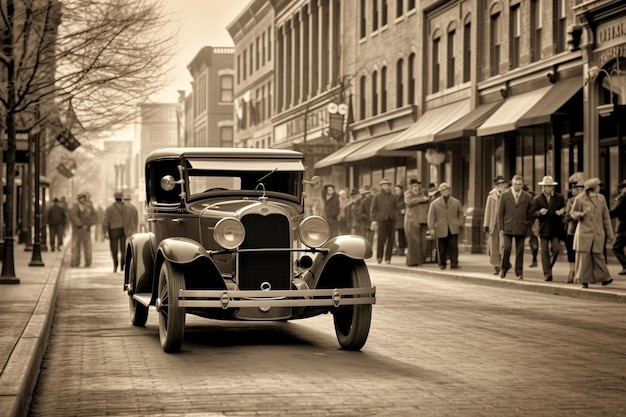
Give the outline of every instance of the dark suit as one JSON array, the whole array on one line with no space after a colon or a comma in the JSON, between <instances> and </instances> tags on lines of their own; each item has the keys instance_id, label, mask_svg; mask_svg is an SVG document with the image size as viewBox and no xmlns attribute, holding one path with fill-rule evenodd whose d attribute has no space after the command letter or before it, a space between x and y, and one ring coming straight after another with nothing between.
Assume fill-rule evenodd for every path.
<instances>
[{"instance_id":1,"label":"dark suit","mask_svg":"<svg viewBox=\"0 0 626 417\"><path fill-rule=\"evenodd\" d=\"M626 256L623 251L626 247L626 194L620 194L614 206L610 211L610 217L618 219L616 234L616 238L612 246L612 250L622 266L624 272L626 269Z\"/></svg>"},{"instance_id":2,"label":"dark suit","mask_svg":"<svg viewBox=\"0 0 626 417\"><path fill-rule=\"evenodd\" d=\"M501 270L501 277L511 268L510 257L513 238L515 241L516 247L515 268L515 272L518 277L522 276L523 272L523 263L524 241L530 230L532 224L531 220L532 198L531 194L525 191L521 190L517 203L515 200L512 189L501 194L498 212L498 225L503 235L503 252Z\"/></svg>"},{"instance_id":3,"label":"dark suit","mask_svg":"<svg viewBox=\"0 0 626 417\"><path fill-rule=\"evenodd\" d=\"M543 191L533 199L532 217L538 219L539 223L539 236L541 243L541 258L544 277L552 277L552 266L558 257L560 250L560 240L565 240L565 232L563 219L563 215L557 215L556 211L565 208L565 200L561 194L554 192L549 201ZM546 214L542 215L539 211L544 208L548 210Z\"/></svg>"}]
</instances>

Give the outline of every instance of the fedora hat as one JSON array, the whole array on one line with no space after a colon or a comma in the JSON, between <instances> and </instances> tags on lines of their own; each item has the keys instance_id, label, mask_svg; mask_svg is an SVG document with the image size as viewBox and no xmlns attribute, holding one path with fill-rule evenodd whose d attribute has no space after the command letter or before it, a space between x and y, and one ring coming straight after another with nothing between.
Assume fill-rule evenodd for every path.
<instances>
[{"instance_id":1,"label":"fedora hat","mask_svg":"<svg viewBox=\"0 0 626 417\"><path fill-rule=\"evenodd\" d=\"M506 183L506 181L504 177L500 175L499 175L495 177L493 183L494 181L494 185L503 184L501 183Z\"/></svg>"},{"instance_id":2,"label":"fedora hat","mask_svg":"<svg viewBox=\"0 0 626 417\"><path fill-rule=\"evenodd\" d=\"M443 182L439 185L438 190L439 192L450 189L449 183Z\"/></svg>"},{"instance_id":3,"label":"fedora hat","mask_svg":"<svg viewBox=\"0 0 626 417\"><path fill-rule=\"evenodd\" d=\"M591 178L584 182L584 189L587 190L594 188L600 185L601 184L601 180L599 178L595 177L593 178Z\"/></svg>"},{"instance_id":4,"label":"fedora hat","mask_svg":"<svg viewBox=\"0 0 626 417\"><path fill-rule=\"evenodd\" d=\"M389 179L385 178L384 178L380 180L379 185L389 184L393 184L392 183Z\"/></svg>"},{"instance_id":5,"label":"fedora hat","mask_svg":"<svg viewBox=\"0 0 626 417\"><path fill-rule=\"evenodd\" d=\"M541 182L538 183L538 185L547 186L553 186L558 185L558 183L554 181L553 177L551 176L544 176Z\"/></svg>"},{"instance_id":6,"label":"fedora hat","mask_svg":"<svg viewBox=\"0 0 626 417\"><path fill-rule=\"evenodd\" d=\"M584 185L585 180L584 178L584 174L581 172L576 172L570 176L568 181L569 181L570 188L578 187L582 188Z\"/></svg>"}]
</instances>

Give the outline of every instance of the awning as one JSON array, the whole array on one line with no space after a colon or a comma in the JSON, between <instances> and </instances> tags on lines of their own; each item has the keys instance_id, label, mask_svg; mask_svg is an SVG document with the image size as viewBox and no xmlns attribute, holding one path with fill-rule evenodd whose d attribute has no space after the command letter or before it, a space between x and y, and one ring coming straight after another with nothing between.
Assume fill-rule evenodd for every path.
<instances>
[{"instance_id":1,"label":"awning","mask_svg":"<svg viewBox=\"0 0 626 417\"><path fill-rule=\"evenodd\" d=\"M515 96L506 99L505 103L494 113L478 128L477 133L480 136L487 136L505 132L515 130L519 127L550 122L551 115L567 102L576 92L582 88L581 80L577 78L573 78L558 82L553 85Z\"/></svg>"},{"instance_id":2,"label":"awning","mask_svg":"<svg viewBox=\"0 0 626 417\"><path fill-rule=\"evenodd\" d=\"M335 165L341 163L345 162L347 156L359 149L367 145L373 141L373 139L363 140L349 143L340 149L325 157L313 165L315 169L323 168Z\"/></svg>"},{"instance_id":3,"label":"awning","mask_svg":"<svg viewBox=\"0 0 626 417\"><path fill-rule=\"evenodd\" d=\"M478 128L481 125L505 102L501 100L497 102L481 105L459 120L443 130L435 134L434 141L439 142L470 136L475 136Z\"/></svg>"},{"instance_id":4,"label":"awning","mask_svg":"<svg viewBox=\"0 0 626 417\"><path fill-rule=\"evenodd\" d=\"M554 114L582 88L582 80L579 78L571 78L557 83L553 85L545 96L532 108L522 116L517 124L518 127L547 123L551 122L551 116Z\"/></svg>"},{"instance_id":5,"label":"awning","mask_svg":"<svg viewBox=\"0 0 626 417\"><path fill-rule=\"evenodd\" d=\"M401 149L423 144L433 142L435 134L446 128L468 114L470 110L470 104L469 100L464 100L433 109L426 112L417 120L414 125L398 135L394 141L387 146L387 149Z\"/></svg>"},{"instance_id":6,"label":"awning","mask_svg":"<svg viewBox=\"0 0 626 417\"><path fill-rule=\"evenodd\" d=\"M387 135L371 139L369 143L351 153L345 158L345 162L355 162L377 157L402 157L415 156L415 152L390 150L385 147L396 140L398 133L393 133Z\"/></svg>"}]
</instances>

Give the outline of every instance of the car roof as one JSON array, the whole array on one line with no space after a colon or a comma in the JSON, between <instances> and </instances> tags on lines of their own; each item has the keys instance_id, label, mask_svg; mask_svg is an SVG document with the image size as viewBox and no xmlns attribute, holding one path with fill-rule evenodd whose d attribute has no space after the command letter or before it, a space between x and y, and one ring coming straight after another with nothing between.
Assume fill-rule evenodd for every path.
<instances>
[{"instance_id":1,"label":"car roof","mask_svg":"<svg viewBox=\"0 0 626 417\"><path fill-rule=\"evenodd\" d=\"M175 147L171 148L164 148L151 152L146 159L146 162L163 159L182 158L211 158L224 159L255 158L294 159L303 159L303 155L299 152L281 149L253 148L235 148L213 147Z\"/></svg>"}]
</instances>

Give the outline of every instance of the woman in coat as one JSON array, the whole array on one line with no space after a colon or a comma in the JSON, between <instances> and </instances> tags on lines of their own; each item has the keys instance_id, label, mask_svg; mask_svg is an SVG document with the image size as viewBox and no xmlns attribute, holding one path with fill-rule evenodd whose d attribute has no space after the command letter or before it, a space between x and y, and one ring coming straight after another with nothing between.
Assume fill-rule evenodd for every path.
<instances>
[{"instance_id":1,"label":"woman in coat","mask_svg":"<svg viewBox=\"0 0 626 417\"><path fill-rule=\"evenodd\" d=\"M428 214L429 198L422 188L420 182L416 179L411 179L408 190L404 192L404 202L406 207L404 219L404 229L407 241L406 262L406 266L419 266L424 262L426 247L427 216Z\"/></svg>"},{"instance_id":2,"label":"woman in coat","mask_svg":"<svg viewBox=\"0 0 626 417\"><path fill-rule=\"evenodd\" d=\"M612 281L603 255L606 242L614 240L614 235L608 209L605 198L598 193L600 182L599 178L592 178L584 182L584 192L576 197L570 212L571 218L578 222L574 236L573 248L576 252L576 279L581 282L583 288L588 288L588 283L602 282L602 285L609 285Z\"/></svg>"}]
</instances>

